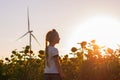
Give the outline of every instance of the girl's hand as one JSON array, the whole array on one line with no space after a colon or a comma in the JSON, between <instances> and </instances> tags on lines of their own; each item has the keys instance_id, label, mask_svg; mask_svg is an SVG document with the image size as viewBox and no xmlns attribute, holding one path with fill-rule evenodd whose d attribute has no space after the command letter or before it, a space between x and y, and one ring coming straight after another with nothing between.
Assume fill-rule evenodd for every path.
<instances>
[{"instance_id":1,"label":"girl's hand","mask_svg":"<svg viewBox=\"0 0 120 80\"><path fill-rule=\"evenodd\" d=\"M65 75L62 71L60 74L61 79L63 80L65 77Z\"/></svg>"}]
</instances>

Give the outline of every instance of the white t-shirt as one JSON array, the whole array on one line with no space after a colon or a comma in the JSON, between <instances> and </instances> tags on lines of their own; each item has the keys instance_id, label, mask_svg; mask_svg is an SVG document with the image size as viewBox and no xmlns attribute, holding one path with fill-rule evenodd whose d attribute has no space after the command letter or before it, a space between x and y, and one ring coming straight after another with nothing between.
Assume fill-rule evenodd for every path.
<instances>
[{"instance_id":1,"label":"white t-shirt","mask_svg":"<svg viewBox=\"0 0 120 80\"><path fill-rule=\"evenodd\" d=\"M57 66L56 68L55 62L53 58L53 56L60 55L58 53L58 49L52 46L48 46L48 58L49 68L47 65L45 60L45 68L44 73L58 73Z\"/></svg>"}]
</instances>

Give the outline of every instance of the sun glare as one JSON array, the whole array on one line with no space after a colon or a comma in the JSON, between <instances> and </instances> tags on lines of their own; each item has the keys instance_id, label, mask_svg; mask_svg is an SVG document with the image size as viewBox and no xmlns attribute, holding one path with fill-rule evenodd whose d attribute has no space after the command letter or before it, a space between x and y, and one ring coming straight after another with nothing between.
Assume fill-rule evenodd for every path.
<instances>
[{"instance_id":1,"label":"sun glare","mask_svg":"<svg viewBox=\"0 0 120 80\"><path fill-rule=\"evenodd\" d=\"M120 25L120 21L115 18L111 16L105 15L97 15L99 16L94 16L88 19L82 23L76 26L73 32L71 38L72 36L72 38L68 44L68 46L76 46L76 43L83 41L90 41L94 39L96 40L99 45L102 45L110 47L114 49L114 48L118 47L117 44L119 44L120 39L119 36Z\"/></svg>"}]
</instances>

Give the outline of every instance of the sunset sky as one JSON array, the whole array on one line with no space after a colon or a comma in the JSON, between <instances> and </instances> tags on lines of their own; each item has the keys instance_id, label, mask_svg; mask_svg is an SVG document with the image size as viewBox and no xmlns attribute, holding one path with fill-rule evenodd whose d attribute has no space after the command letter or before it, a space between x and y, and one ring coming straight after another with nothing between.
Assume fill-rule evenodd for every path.
<instances>
[{"instance_id":1,"label":"sunset sky","mask_svg":"<svg viewBox=\"0 0 120 80\"><path fill-rule=\"evenodd\" d=\"M37 53L39 50L44 49L45 44L45 36L48 31L54 28L55 29L59 32L61 40L59 44L56 45L57 48L59 48L60 54L65 54L70 52L71 47L76 46L78 42L85 41L91 41L92 39L96 39L97 43L101 45L105 45L112 48L117 48L117 44L120 44L120 0L0 0L0 38L1 36L0 43L0 58L4 59L3 58L11 55L11 51L15 49L22 50L22 47L25 47L28 43L28 35L23 38L19 40L16 40L20 37L27 32L28 27L27 22L27 7L29 7L30 26L33 31L33 33L36 37L40 43L40 47L32 37L32 47L33 51Z\"/></svg>"}]
</instances>

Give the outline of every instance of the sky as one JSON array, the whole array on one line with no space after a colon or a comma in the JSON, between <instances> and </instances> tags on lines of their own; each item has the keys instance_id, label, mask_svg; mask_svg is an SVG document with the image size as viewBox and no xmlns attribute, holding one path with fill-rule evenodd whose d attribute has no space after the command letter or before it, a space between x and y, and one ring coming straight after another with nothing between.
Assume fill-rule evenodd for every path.
<instances>
[{"instance_id":1,"label":"sky","mask_svg":"<svg viewBox=\"0 0 120 80\"><path fill-rule=\"evenodd\" d=\"M33 34L37 39L39 41L40 45L39 46L33 38L32 39L32 48L36 55L39 50L43 50L45 45L45 37L46 33L50 30L55 29L59 32L60 36L60 43L55 46L59 49L60 55L69 53L71 48L74 46L76 46L78 42L86 41L90 41L94 39L101 45L105 45L113 48L117 47L117 44L120 44L120 38L119 34L120 26L120 0L0 0L0 38L1 36L0 43L0 58L4 59L2 58L8 57L11 55L11 51L16 49L19 51L23 49L28 43L29 37L28 35L18 40L17 39L26 33L28 28L27 17L27 7L29 7L29 9L30 29L33 30Z\"/></svg>"}]
</instances>

